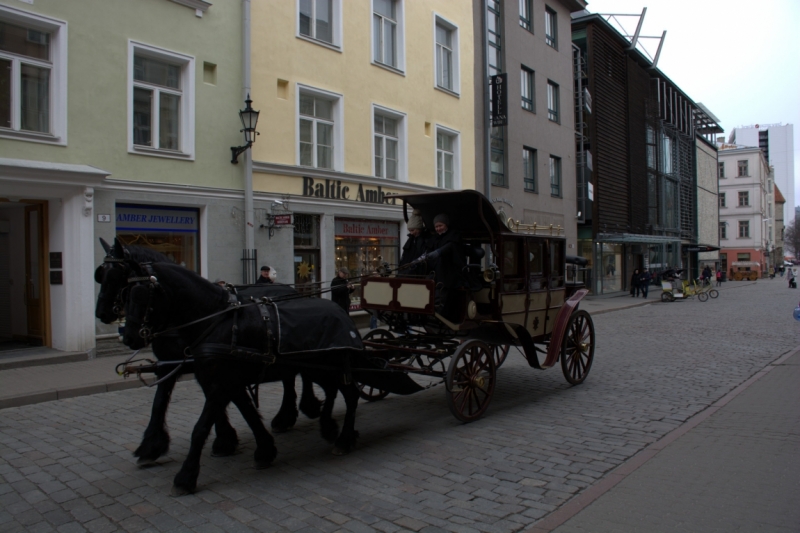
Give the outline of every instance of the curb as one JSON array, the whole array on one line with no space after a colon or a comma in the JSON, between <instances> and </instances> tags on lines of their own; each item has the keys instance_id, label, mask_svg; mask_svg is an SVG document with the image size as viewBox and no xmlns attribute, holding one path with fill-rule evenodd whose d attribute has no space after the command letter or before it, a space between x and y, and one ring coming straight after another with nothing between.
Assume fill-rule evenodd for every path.
<instances>
[{"instance_id":1,"label":"curb","mask_svg":"<svg viewBox=\"0 0 800 533\"><path fill-rule=\"evenodd\" d=\"M524 531L524 533L550 533L586 508L610 490L672 443L710 417L747 389L754 383L788 359L800 352L800 345L781 355L712 404L655 442L647 446L608 473L600 480Z\"/></svg>"}]
</instances>

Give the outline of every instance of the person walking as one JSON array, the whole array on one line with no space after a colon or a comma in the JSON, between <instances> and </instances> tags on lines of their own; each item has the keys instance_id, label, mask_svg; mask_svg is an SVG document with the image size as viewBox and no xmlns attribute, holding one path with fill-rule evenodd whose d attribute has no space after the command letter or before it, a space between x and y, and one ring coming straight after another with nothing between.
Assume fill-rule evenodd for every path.
<instances>
[{"instance_id":1,"label":"person walking","mask_svg":"<svg viewBox=\"0 0 800 533\"><path fill-rule=\"evenodd\" d=\"M633 271L630 281L630 297L638 297L640 293L641 274L638 268Z\"/></svg>"},{"instance_id":2,"label":"person walking","mask_svg":"<svg viewBox=\"0 0 800 533\"><path fill-rule=\"evenodd\" d=\"M721 286L722 280L722 273L721 269L717 269L716 274L716 285L717 287Z\"/></svg>"},{"instance_id":3,"label":"person walking","mask_svg":"<svg viewBox=\"0 0 800 533\"><path fill-rule=\"evenodd\" d=\"M709 266L707 265L706 265L703 271L703 285L711 285L712 272Z\"/></svg>"},{"instance_id":4,"label":"person walking","mask_svg":"<svg viewBox=\"0 0 800 533\"><path fill-rule=\"evenodd\" d=\"M653 279L651 274L646 267L640 277L640 288L643 298L648 298L648 293L650 284L652 279Z\"/></svg>"},{"instance_id":5,"label":"person walking","mask_svg":"<svg viewBox=\"0 0 800 533\"><path fill-rule=\"evenodd\" d=\"M794 273L793 267L789 267L787 270L788 287L791 288L796 288L795 274Z\"/></svg>"},{"instance_id":6,"label":"person walking","mask_svg":"<svg viewBox=\"0 0 800 533\"><path fill-rule=\"evenodd\" d=\"M345 312L349 314L350 302L350 295L356 288L348 281L349 271L346 267L341 267L337 272L337 276L331 281L331 299L342 308Z\"/></svg>"}]
</instances>

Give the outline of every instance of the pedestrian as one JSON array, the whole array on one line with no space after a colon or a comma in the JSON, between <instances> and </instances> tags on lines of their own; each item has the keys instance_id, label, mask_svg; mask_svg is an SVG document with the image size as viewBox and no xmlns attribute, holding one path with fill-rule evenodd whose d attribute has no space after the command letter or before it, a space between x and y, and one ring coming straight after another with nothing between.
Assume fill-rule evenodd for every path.
<instances>
[{"instance_id":1,"label":"pedestrian","mask_svg":"<svg viewBox=\"0 0 800 533\"><path fill-rule=\"evenodd\" d=\"M796 284L794 271L792 267L787 268L787 274L788 284L789 288L796 288Z\"/></svg>"},{"instance_id":2,"label":"pedestrian","mask_svg":"<svg viewBox=\"0 0 800 533\"><path fill-rule=\"evenodd\" d=\"M722 280L722 273L721 269L717 269L716 274L716 286L721 286Z\"/></svg>"},{"instance_id":3,"label":"pedestrian","mask_svg":"<svg viewBox=\"0 0 800 533\"><path fill-rule=\"evenodd\" d=\"M258 284L266 283L270 284L274 282L274 278L275 276L273 271L270 266L261 266L260 275L256 282Z\"/></svg>"},{"instance_id":4,"label":"pedestrian","mask_svg":"<svg viewBox=\"0 0 800 533\"><path fill-rule=\"evenodd\" d=\"M345 312L349 314L350 302L350 295L356 288L348 281L349 271L346 267L340 267L335 278L331 281L331 299L341 307Z\"/></svg>"},{"instance_id":5,"label":"pedestrian","mask_svg":"<svg viewBox=\"0 0 800 533\"><path fill-rule=\"evenodd\" d=\"M638 297L640 293L641 274L638 268L633 271L630 281L630 297Z\"/></svg>"},{"instance_id":6,"label":"pedestrian","mask_svg":"<svg viewBox=\"0 0 800 533\"><path fill-rule=\"evenodd\" d=\"M785 271L785 266L781 265L780 270L779 268L780 277L783 278Z\"/></svg>"},{"instance_id":7,"label":"pedestrian","mask_svg":"<svg viewBox=\"0 0 800 533\"><path fill-rule=\"evenodd\" d=\"M769 275L770 279L774 279L775 277L775 268L774 266L770 266L769 271Z\"/></svg>"},{"instance_id":8,"label":"pedestrian","mask_svg":"<svg viewBox=\"0 0 800 533\"><path fill-rule=\"evenodd\" d=\"M643 298L648 298L649 286L653 278L651 274L647 268L645 268L642 273L640 277L640 283L639 285Z\"/></svg>"},{"instance_id":9,"label":"pedestrian","mask_svg":"<svg viewBox=\"0 0 800 533\"><path fill-rule=\"evenodd\" d=\"M712 272L709 266L707 265L706 265L703 271L703 284L706 285L711 285Z\"/></svg>"}]
</instances>

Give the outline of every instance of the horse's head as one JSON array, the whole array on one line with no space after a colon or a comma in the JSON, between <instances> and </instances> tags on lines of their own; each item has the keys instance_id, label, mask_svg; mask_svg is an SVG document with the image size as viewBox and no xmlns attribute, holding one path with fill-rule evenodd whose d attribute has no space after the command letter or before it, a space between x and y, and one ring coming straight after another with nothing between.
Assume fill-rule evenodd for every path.
<instances>
[{"instance_id":1,"label":"horse's head","mask_svg":"<svg viewBox=\"0 0 800 533\"><path fill-rule=\"evenodd\" d=\"M116 238L113 247L107 244L104 240L99 239L106 252L103 264L97 267L94 275L95 281L101 285L96 306L95 316L104 323L109 324L121 318L123 311L123 291L128 285L127 279L131 271L130 260L130 254Z\"/></svg>"},{"instance_id":2,"label":"horse's head","mask_svg":"<svg viewBox=\"0 0 800 533\"><path fill-rule=\"evenodd\" d=\"M151 342L153 334L168 327L170 302L164 289L158 281L152 266L148 264L141 265L133 262L130 273L130 277L126 278L126 296L124 300L124 307L125 325L122 338L124 344L135 350L141 349Z\"/></svg>"}]
</instances>

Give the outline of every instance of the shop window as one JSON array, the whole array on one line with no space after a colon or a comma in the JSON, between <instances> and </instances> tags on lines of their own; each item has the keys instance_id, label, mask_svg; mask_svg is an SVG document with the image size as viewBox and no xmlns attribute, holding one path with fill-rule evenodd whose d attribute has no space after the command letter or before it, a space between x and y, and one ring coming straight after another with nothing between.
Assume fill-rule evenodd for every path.
<instances>
[{"instance_id":1,"label":"shop window","mask_svg":"<svg viewBox=\"0 0 800 533\"><path fill-rule=\"evenodd\" d=\"M199 257L199 209L193 208L130 204L116 204L116 235L123 245L136 245L151 249L163 254L170 260L200 274Z\"/></svg>"},{"instance_id":2,"label":"shop window","mask_svg":"<svg viewBox=\"0 0 800 533\"><path fill-rule=\"evenodd\" d=\"M302 293L315 293L320 286L319 271L320 256L319 237L319 215L294 214L294 282L297 290Z\"/></svg>"},{"instance_id":3,"label":"shop window","mask_svg":"<svg viewBox=\"0 0 800 533\"><path fill-rule=\"evenodd\" d=\"M399 259L399 224L395 222L388 222L372 220L336 218L335 223L335 268L347 267L351 277L363 276L373 274L385 262L392 266L397 266ZM351 310L360 309L361 287L357 287L355 292L351 294Z\"/></svg>"},{"instance_id":4,"label":"shop window","mask_svg":"<svg viewBox=\"0 0 800 533\"><path fill-rule=\"evenodd\" d=\"M545 254L544 241L537 239L528 239L528 288L532 291L541 290L546 288L547 280L545 272Z\"/></svg>"},{"instance_id":5,"label":"shop window","mask_svg":"<svg viewBox=\"0 0 800 533\"><path fill-rule=\"evenodd\" d=\"M549 264L549 268L548 275L550 288L553 289L564 287L563 265L565 265L565 258L564 241L551 241L550 245Z\"/></svg>"},{"instance_id":6,"label":"shop window","mask_svg":"<svg viewBox=\"0 0 800 533\"><path fill-rule=\"evenodd\" d=\"M523 251L522 246L524 241L521 239L509 239L503 243L502 254L502 264L501 269L503 285L503 290L507 292L525 290L526 283L525 276L525 270L523 260Z\"/></svg>"}]
</instances>

